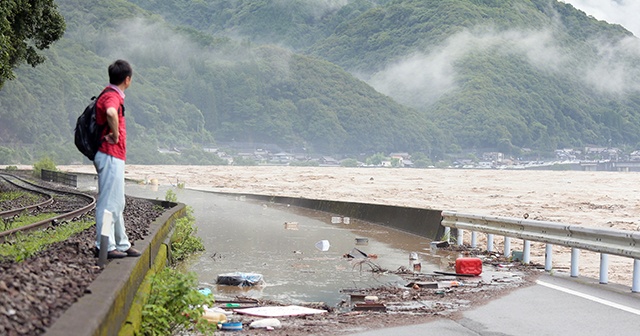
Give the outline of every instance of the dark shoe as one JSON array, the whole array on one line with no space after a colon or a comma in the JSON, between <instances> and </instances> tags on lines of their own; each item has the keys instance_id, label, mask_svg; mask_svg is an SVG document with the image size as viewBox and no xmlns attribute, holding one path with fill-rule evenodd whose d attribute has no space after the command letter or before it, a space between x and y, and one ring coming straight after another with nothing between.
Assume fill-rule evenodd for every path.
<instances>
[{"instance_id":1,"label":"dark shoe","mask_svg":"<svg viewBox=\"0 0 640 336\"><path fill-rule=\"evenodd\" d=\"M127 256L127 253L120 251L116 250L112 250L107 253L107 258L110 259L114 259L123 258Z\"/></svg>"},{"instance_id":2,"label":"dark shoe","mask_svg":"<svg viewBox=\"0 0 640 336\"><path fill-rule=\"evenodd\" d=\"M141 256L141 252L131 247L126 251L122 253L124 253L129 257L137 257Z\"/></svg>"}]
</instances>

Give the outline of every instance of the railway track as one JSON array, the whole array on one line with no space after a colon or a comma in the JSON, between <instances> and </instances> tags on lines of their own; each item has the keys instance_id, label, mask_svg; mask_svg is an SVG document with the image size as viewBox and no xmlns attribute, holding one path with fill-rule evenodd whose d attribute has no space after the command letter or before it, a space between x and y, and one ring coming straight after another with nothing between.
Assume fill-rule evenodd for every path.
<instances>
[{"instance_id":1,"label":"railway track","mask_svg":"<svg viewBox=\"0 0 640 336\"><path fill-rule=\"evenodd\" d=\"M8 239L4 245L9 256L0 255L0 335L43 335L61 315L81 298L89 293L88 288L102 271L97 265L95 241L96 237L95 227L87 222L73 222L69 220L69 227L75 226L78 231L61 240L50 240L46 237L38 238L40 246L24 246L23 241L16 239ZM129 240L134 244L150 234L151 223L165 212L165 208L150 200L126 196L126 205L123 215ZM53 204L41 208L69 209L94 208L93 198L64 194L69 187L60 186L60 190L54 185L43 181L42 186L54 186L54 191L29 186L10 177L8 178L26 187L39 190L52 196ZM0 176L0 190L18 188L11 185ZM36 197L28 197L32 204L46 200L43 195ZM10 206L5 202L0 202L0 211L8 210ZM23 202L18 206L34 205ZM50 217L45 225L52 225ZM73 330L69 330L68 335L74 335ZM79 213L71 217L83 217ZM12 206L19 202L10 201ZM63 228L59 225L54 230ZM84 321L89 324L93 321Z\"/></svg>"},{"instance_id":2,"label":"railway track","mask_svg":"<svg viewBox=\"0 0 640 336\"><path fill-rule=\"evenodd\" d=\"M39 196L39 200L44 199L33 204L3 211L0 212L0 217L5 222L11 222L26 212L29 213L41 213L46 212L55 214L49 218L17 228L8 229L0 228L0 243L4 242L9 237L18 232L26 232L62 224L70 220L76 220L95 208L96 199L93 196L78 192L59 188L48 187L36 184L18 176L6 173L0 173L0 183L7 183L16 188Z\"/></svg>"}]
</instances>

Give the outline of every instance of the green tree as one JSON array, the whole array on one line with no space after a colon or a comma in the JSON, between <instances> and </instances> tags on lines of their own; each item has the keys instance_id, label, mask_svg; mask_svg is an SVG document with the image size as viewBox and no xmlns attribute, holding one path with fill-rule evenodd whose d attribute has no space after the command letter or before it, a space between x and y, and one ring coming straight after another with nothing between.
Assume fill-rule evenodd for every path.
<instances>
[{"instance_id":1,"label":"green tree","mask_svg":"<svg viewBox=\"0 0 640 336\"><path fill-rule=\"evenodd\" d=\"M344 167L356 167L358 166L358 162L357 160L352 158L347 158L349 159L346 159L341 162L341 166Z\"/></svg>"},{"instance_id":2,"label":"green tree","mask_svg":"<svg viewBox=\"0 0 640 336\"><path fill-rule=\"evenodd\" d=\"M388 158L384 155L385 154L380 152L371 156L366 159L366 164L369 165L381 165L383 161L387 159Z\"/></svg>"},{"instance_id":3,"label":"green tree","mask_svg":"<svg viewBox=\"0 0 640 336\"><path fill-rule=\"evenodd\" d=\"M3 0L0 4L0 89L6 80L14 79L13 69L24 62L34 67L46 59L36 51L47 49L52 43L61 38L65 30L65 22L63 17L59 12L54 0Z\"/></svg>"},{"instance_id":4,"label":"green tree","mask_svg":"<svg viewBox=\"0 0 640 336\"><path fill-rule=\"evenodd\" d=\"M431 165L432 165L431 159L425 154L420 152L415 152L417 153L412 153L411 158L412 162L414 163L414 167L419 168L425 168Z\"/></svg>"}]
</instances>

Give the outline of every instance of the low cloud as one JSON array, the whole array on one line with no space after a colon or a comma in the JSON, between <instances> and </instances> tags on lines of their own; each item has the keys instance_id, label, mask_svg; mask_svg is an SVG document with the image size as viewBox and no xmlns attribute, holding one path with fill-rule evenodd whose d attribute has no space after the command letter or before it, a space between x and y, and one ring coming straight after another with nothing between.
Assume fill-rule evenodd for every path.
<instances>
[{"instance_id":1,"label":"low cloud","mask_svg":"<svg viewBox=\"0 0 640 336\"><path fill-rule=\"evenodd\" d=\"M598 52L598 57L594 64L584 69L584 78L586 82L602 92L624 94L636 92L640 92L640 39L633 37L627 37L615 43L605 41L593 42L594 46Z\"/></svg>"},{"instance_id":2,"label":"low cloud","mask_svg":"<svg viewBox=\"0 0 640 336\"><path fill-rule=\"evenodd\" d=\"M183 34L178 33L170 29L165 23L152 21L141 18L136 18L122 23L120 30L107 38L104 43L108 58L124 58L133 61L140 60L147 64L155 64L172 68L177 72L187 71L193 66L194 62L238 62L252 57L251 51L239 44L227 51L215 50L199 45Z\"/></svg>"},{"instance_id":3,"label":"low cloud","mask_svg":"<svg viewBox=\"0 0 640 336\"><path fill-rule=\"evenodd\" d=\"M473 30L466 30L451 37L440 46L435 47L430 53L417 52L389 65L381 71L371 75L360 77L380 92L390 96L402 103L420 109L434 103L444 94L456 89L458 76L456 64L470 53L492 49L507 55L523 56L533 66L544 71L579 78L585 84L605 93L620 94L640 92L640 39L633 37L627 37L615 43L595 39L589 42L593 50L597 50L596 58L585 64L582 55L568 55L567 49L558 44L550 30L542 31L495 31L491 29L477 28Z\"/></svg>"},{"instance_id":4,"label":"low cloud","mask_svg":"<svg viewBox=\"0 0 640 336\"><path fill-rule=\"evenodd\" d=\"M187 65L189 60L195 57L200 57L203 53L201 49L194 43L167 28L165 24L156 22L151 22L141 18L123 22L120 31L108 38L105 44L111 58L122 58L129 59L133 61L137 59L165 65L169 67L181 69Z\"/></svg>"},{"instance_id":5,"label":"low cloud","mask_svg":"<svg viewBox=\"0 0 640 336\"><path fill-rule=\"evenodd\" d=\"M477 30L472 31L466 30L451 37L442 46L434 48L435 51L428 53L415 53L397 62L391 64L381 71L364 79L377 90L413 107L420 108L433 103L441 96L455 89L457 76L455 64L471 52L495 49L506 54L517 54L526 56L530 63L539 68L554 70L561 69L566 60L553 41L550 31L526 32L512 31L496 32L489 29Z\"/></svg>"}]
</instances>

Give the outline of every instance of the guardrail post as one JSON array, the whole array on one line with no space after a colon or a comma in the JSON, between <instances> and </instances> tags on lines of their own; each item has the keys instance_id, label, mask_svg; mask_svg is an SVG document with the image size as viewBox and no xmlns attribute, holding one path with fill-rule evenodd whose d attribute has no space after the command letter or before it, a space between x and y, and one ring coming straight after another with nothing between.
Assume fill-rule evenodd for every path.
<instances>
[{"instance_id":1,"label":"guardrail post","mask_svg":"<svg viewBox=\"0 0 640 336\"><path fill-rule=\"evenodd\" d=\"M504 251L503 255L508 258L510 255L511 254L510 241L511 238L506 236L504 238Z\"/></svg>"},{"instance_id":2,"label":"guardrail post","mask_svg":"<svg viewBox=\"0 0 640 336\"><path fill-rule=\"evenodd\" d=\"M600 253L600 266L599 283L602 284L607 284L608 282L608 254L604 253Z\"/></svg>"},{"instance_id":3,"label":"guardrail post","mask_svg":"<svg viewBox=\"0 0 640 336\"><path fill-rule=\"evenodd\" d=\"M523 240L522 262L530 263L531 253L529 244L533 241L545 243L545 271L549 272L553 271L553 244L571 248L571 258L570 273L571 277L579 277L579 257L581 250L593 251L601 254L600 275L600 282L604 284L608 283L608 255L615 255L634 259L633 282L632 291L640 293L640 248L637 244L640 239L640 233L622 230L593 228L545 221L538 221L525 219L505 218L480 215L463 214L447 211L442 211L442 223L447 227L455 227L459 232L458 244L463 245L461 230L469 230L474 248L477 243L477 233L487 233L487 250L494 253L493 235L504 236L504 256L509 259L512 255L510 243L511 238Z\"/></svg>"},{"instance_id":4,"label":"guardrail post","mask_svg":"<svg viewBox=\"0 0 640 336\"><path fill-rule=\"evenodd\" d=\"M477 233L476 231L472 231L471 234L471 248L476 248L477 242Z\"/></svg>"},{"instance_id":5,"label":"guardrail post","mask_svg":"<svg viewBox=\"0 0 640 336\"><path fill-rule=\"evenodd\" d=\"M578 265L579 263L579 254L580 250L576 248L572 248L571 251L571 261L570 276L573 277L578 277L579 273Z\"/></svg>"},{"instance_id":6,"label":"guardrail post","mask_svg":"<svg viewBox=\"0 0 640 336\"><path fill-rule=\"evenodd\" d=\"M529 240L524 240L523 245L523 263L528 264L530 263L530 247L531 245Z\"/></svg>"},{"instance_id":7,"label":"guardrail post","mask_svg":"<svg viewBox=\"0 0 640 336\"><path fill-rule=\"evenodd\" d=\"M449 244L451 241L451 228L449 227L445 227L444 232L444 237L446 237L446 240Z\"/></svg>"},{"instance_id":8,"label":"guardrail post","mask_svg":"<svg viewBox=\"0 0 640 336\"><path fill-rule=\"evenodd\" d=\"M545 271L549 272L550 271L552 270L552 250L553 244L546 244L545 251Z\"/></svg>"},{"instance_id":9,"label":"guardrail post","mask_svg":"<svg viewBox=\"0 0 640 336\"><path fill-rule=\"evenodd\" d=\"M493 252L494 246L493 247L494 239L494 235L492 234L487 234L487 251L492 252Z\"/></svg>"},{"instance_id":10,"label":"guardrail post","mask_svg":"<svg viewBox=\"0 0 640 336\"><path fill-rule=\"evenodd\" d=\"M458 229L457 242L458 245L461 246L463 245L463 236L464 230L460 229Z\"/></svg>"},{"instance_id":11,"label":"guardrail post","mask_svg":"<svg viewBox=\"0 0 640 336\"><path fill-rule=\"evenodd\" d=\"M632 292L636 293L640 291L640 260L638 259L634 259L633 273L632 288Z\"/></svg>"}]
</instances>

